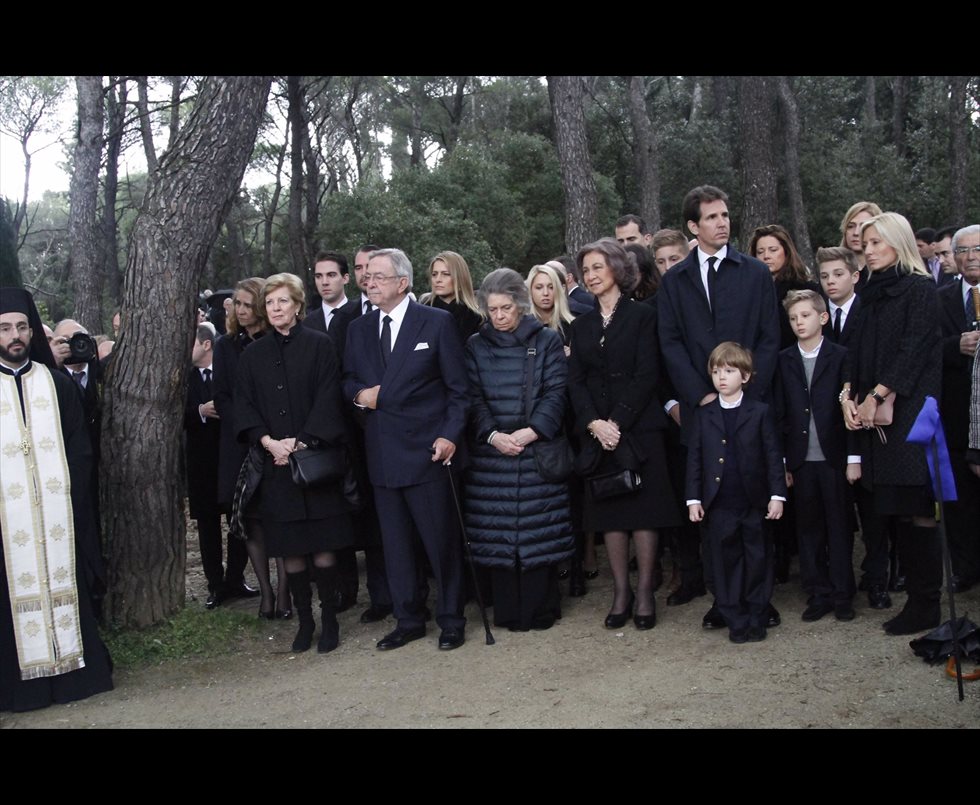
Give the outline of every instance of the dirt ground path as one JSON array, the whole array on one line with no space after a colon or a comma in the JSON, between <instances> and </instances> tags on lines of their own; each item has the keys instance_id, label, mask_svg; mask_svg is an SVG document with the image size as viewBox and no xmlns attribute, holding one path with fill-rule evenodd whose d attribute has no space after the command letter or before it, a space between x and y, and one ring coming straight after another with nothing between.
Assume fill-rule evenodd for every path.
<instances>
[{"instance_id":1,"label":"dirt ground path","mask_svg":"<svg viewBox=\"0 0 980 805\"><path fill-rule=\"evenodd\" d=\"M370 728L395 727L475 728L484 727L980 727L980 683L966 683L966 701L957 701L954 681L912 655L906 638L887 637L880 625L891 613L868 609L863 593L856 600L858 619L842 624L830 616L810 625L799 620L805 604L797 575L778 587L773 601L783 614L783 624L762 644L732 645L724 633L702 631L699 623L710 601L706 597L679 608L664 607L665 590L658 593L658 626L649 632L605 630L602 623L611 599L611 581L606 567L585 598L564 600L564 618L546 632L517 633L495 630L496 644L487 647L475 604L468 607L467 644L453 652L438 652L434 626L427 638L393 652L377 652L375 642L394 626L392 620L366 626L357 622L366 594L362 582L361 604L341 615L341 647L330 655L289 653L295 622L272 622L233 655L175 662L115 675L116 690L85 701L26 714L0 714L0 726L7 728L56 727L149 727L172 728L257 727ZM980 588L958 597L958 611L980 621ZM189 606L201 606L205 585L190 556ZM247 612L257 608L253 601L230 604ZM905 596L894 595L897 608Z\"/></svg>"}]
</instances>

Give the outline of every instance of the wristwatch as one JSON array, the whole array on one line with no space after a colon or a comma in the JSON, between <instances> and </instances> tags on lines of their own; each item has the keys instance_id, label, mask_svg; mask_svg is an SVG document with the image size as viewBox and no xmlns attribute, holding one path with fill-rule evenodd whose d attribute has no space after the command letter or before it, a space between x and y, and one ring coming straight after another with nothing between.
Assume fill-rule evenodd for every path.
<instances>
[{"instance_id":1,"label":"wristwatch","mask_svg":"<svg viewBox=\"0 0 980 805\"><path fill-rule=\"evenodd\" d=\"M876 388L872 388L868 395L876 401L876 403L880 404L884 402L885 398L877 392Z\"/></svg>"}]
</instances>

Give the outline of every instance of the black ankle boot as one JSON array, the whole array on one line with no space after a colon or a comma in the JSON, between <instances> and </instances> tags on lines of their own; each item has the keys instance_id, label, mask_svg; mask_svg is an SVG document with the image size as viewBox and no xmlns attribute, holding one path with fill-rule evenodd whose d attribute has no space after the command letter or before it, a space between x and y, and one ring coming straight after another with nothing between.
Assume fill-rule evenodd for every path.
<instances>
[{"instance_id":1,"label":"black ankle boot","mask_svg":"<svg viewBox=\"0 0 980 805\"><path fill-rule=\"evenodd\" d=\"M885 632L894 635L914 634L937 627L941 621L941 596L942 574L941 552L936 527L923 527L904 523L899 525L898 542L898 562L905 572L907 600L900 614L884 624Z\"/></svg>"},{"instance_id":2,"label":"black ankle boot","mask_svg":"<svg viewBox=\"0 0 980 805\"><path fill-rule=\"evenodd\" d=\"M314 577L317 587L321 611L321 634L317 644L317 653L329 653L339 646L339 626L336 615L337 611L335 604L340 575L336 566L326 567L314 567Z\"/></svg>"},{"instance_id":3,"label":"black ankle boot","mask_svg":"<svg viewBox=\"0 0 980 805\"><path fill-rule=\"evenodd\" d=\"M305 569L297 573L287 573L289 587L294 604L294 609L299 623L297 632L292 645L292 651L297 652L307 651L311 646L315 624L312 614L312 594L310 584L311 580L309 571Z\"/></svg>"}]
</instances>

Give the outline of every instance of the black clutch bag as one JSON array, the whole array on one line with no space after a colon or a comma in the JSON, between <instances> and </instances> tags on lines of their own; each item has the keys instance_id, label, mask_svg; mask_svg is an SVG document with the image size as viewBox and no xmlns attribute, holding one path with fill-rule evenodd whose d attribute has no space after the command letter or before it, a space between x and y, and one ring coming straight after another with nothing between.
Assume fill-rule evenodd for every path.
<instances>
[{"instance_id":1,"label":"black clutch bag","mask_svg":"<svg viewBox=\"0 0 980 805\"><path fill-rule=\"evenodd\" d=\"M593 500L600 500L625 495L636 492L642 486L641 476L635 470L621 470L616 472L593 476L587 479L591 495Z\"/></svg>"},{"instance_id":2,"label":"black clutch bag","mask_svg":"<svg viewBox=\"0 0 980 805\"><path fill-rule=\"evenodd\" d=\"M303 488L314 488L339 482L345 477L348 465L346 447L307 448L290 453L289 464L293 482Z\"/></svg>"}]
</instances>

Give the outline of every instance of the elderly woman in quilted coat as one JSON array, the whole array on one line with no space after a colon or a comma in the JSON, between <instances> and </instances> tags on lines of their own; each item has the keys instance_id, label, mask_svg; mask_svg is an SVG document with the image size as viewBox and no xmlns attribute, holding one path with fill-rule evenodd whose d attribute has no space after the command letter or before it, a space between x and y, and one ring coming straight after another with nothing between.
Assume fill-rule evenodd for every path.
<instances>
[{"instance_id":1,"label":"elderly woman in quilted coat","mask_svg":"<svg viewBox=\"0 0 980 805\"><path fill-rule=\"evenodd\" d=\"M534 456L543 443L561 437L566 397L567 366L561 337L530 314L530 299L522 277L513 270L504 268L488 273L479 291L479 301L488 321L467 342L466 356L471 398L471 453L464 494L466 526L475 562L490 569L495 624L516 631L550 628L561 615L557 563L572 556L574 545L566 482L544 480L539 469L543 456Z\"/></svg>"}]
</instances>

